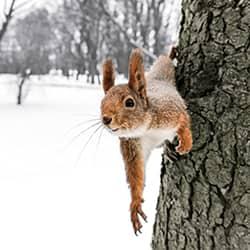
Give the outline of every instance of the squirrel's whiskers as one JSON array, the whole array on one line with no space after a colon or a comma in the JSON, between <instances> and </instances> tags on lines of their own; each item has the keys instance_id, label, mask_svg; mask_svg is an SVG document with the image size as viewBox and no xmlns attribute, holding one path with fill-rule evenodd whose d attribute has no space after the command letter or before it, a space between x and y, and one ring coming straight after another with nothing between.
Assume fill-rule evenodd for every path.
<instances>
[{"instance_id":1,"label":"squirrel's whiskers","mask_svg":"<svg viewBox=\"0 0 250 250\"><path fill-rule=\"evenodd\" d=\"M85 128L72 137L71 138L69 142L67 143L66 148L68 148L70 146L78 139L87 132L91 129L94 128L99 125L103 125L102 124L100 120L97 122L95 122L86 128ZM82 126L80 125L78 126L76 127L78 127ZM84 122L83 124L85 124Z\"/></svg>"},{"instance_id":2,"label":"squirrel's whiskers","mask_svg":"<svg viewBox=\"0 0 250 250\"><path fill-rule=\"evenodd\" d=\"M99 123L100 121L101 123L100 118L96 118L92 119L86 120L80 122L76 124L72 127L68 129L65 133L65 135L66 135L70 133L74 130L84 125L88 124L92 122L94 123L99 121Z\"/></svg>"},{"instance_id":3,"label":"squirrel's whiskers","mask_svg":"<svg viewBox=\"0 0 250 250\"><path fill-rule=\"evenodd\" d=\"M98 132L99 131L103 128L103 126L101 122L98 122L100 123L94 125L94 126L96 129L90 134L88 138L85 142L82 148L77 157L76 161L74 165L74 167L77 167L78 164L84 151L89 144L91 140Z\"/></svg>"},{"instance_id":4,"label":"squirrel's whiskers","mask_svg":"<svg viewBox=\"0 0 250 250\"><path fill-rule=\"evenodd\" d=\"M135 233L140 232L142 226L139 217L140 216L146 221L146 216L141 208L143 199L144 177L144 168L152 150L157 147L162 146L167 139L170 144L177 135L179 143L177 147L169 147L169 154L172 160L178 159L178 154L181 155L189 152L192 147L192 136L190 128L190 120L184 101L178 92L175 85L175 69L172 60L176 54L171 52L170 56L163 55L158 58L148 73L144 73L143 57L139 48L132 51L129 62L129 79L127 84L121 84L115 85L115 75L113 63L109 58L103 65L103 87L105 95L101 103L102 123L111 133L118 136L120 140L120 145L128 181L130 187L132 200L130 205L131 219Z\"/></svg>"}]
</instances>

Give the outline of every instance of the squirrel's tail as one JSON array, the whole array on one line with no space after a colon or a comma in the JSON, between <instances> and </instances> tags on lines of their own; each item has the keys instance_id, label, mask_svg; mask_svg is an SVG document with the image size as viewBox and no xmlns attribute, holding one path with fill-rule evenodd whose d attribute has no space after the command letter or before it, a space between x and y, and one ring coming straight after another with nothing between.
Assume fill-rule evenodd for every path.
<instances>
[{"instance_id":1,"label":"squirrel's tail","mask_svg":"<svg viewBox=\"0 0 250 250\"><path fill-rule=\"evenodd\" d=\"M147 76L152 79L166 81L175 85L175 67L173 61L173 60L176 56L176 48L173 47L171 51L170 55L163 55L159 56L152 66Z\"/></svg>"}]
</instances>

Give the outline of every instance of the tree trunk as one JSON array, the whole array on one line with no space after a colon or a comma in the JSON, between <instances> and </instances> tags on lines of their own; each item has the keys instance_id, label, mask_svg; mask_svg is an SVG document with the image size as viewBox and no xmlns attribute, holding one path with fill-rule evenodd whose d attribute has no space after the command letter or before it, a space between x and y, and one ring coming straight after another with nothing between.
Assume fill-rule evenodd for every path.
<instances>
[{"instance_id":1,"label":"tree trunk","mask_svg":"<svg viewBox=\"0 0 250 250\"><path fill-rule=\"evenodd\" d=\"M250 249L250 90L250 0L205 0L183 0L182 11L183 16L181 24L178 65L177 72L177 84L188 105L192 121L192 127L194 143L192 152L182 158L178 162L171 164L167 161L165 153L163 156L160 194L158 200L152 247L156 250L195 249L246 250Z\"/></svg>"},{"instance_id":2,"label":"tree trunk","mask_svg":"<svg viewBox=\"0 0 250 250\"><path fill-rule=\"evenodd\" d=\"M90 39L88 43L89 45L88 44L89 61L88 66L89 66L88 70L91 78L91 84L94 84L95 82L95 77L97 74L97 50L96 46L93 45Z\"/></svg>"},{"instance_id":3,"label":"tree trunk","mask_svg":"<svg viewBox=\"0 0 250 250\"><path fill-rule=\"evenodd\" d=\"M21 105L22 103L22 94L23 86L25 81L25 77L23 77L20 82L18 86L17 101L17 105Z\"/></svg>"}]
</instances>

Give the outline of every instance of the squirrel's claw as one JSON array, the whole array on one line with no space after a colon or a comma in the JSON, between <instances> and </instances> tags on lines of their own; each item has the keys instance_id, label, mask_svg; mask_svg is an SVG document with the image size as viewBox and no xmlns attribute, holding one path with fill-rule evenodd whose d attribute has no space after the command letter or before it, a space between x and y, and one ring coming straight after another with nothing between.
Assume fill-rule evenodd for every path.
<instances>
[{"instance_id":1,"label":"squirrel's claw","mask_svg":"<svg viewBox=\"0 0 250 250\"><path fill-rule=\"evenodd\" d=\"M178 152L176 150L174 145L168 141L166 141L165 146L165 152L168 159L172 162L179 160L180 156Z\"/></svg>"},{"instance_id":2,"label":"squirrel's claw","mask_svg":"<svg viewBox=\"0 0 250 250\"><path fill-rule=\"evenodd\" d=\"M137 233L139 232L142 233L141 230L142 226L140 222L137 213L132 220L132 222L135 234L137 237Z\"/></svg>"},{"instance_id":3,"label":"squirrel's claw","mask_svg":"<svg viewBox=\"0 0 250 250\"><path fill-rule=\"evenodd\" d=\"M143 211L142 212L141 206L138 210L138 214L142 217L145 222L147 222L147 217Z\"/></svg>"},{"instance_id":4,"label":"squirrel's claw","mask_svg":"<svg viewBox=\"0 0 250 250\"><path fill-rule=\"evenodd\" d=\"M142 225L139 219L139 214L143 219L143 220L147 222L147 217L143 211L142 212L141 205L139 205L137 206L132 208L131 211L131 219L134 231L136 236L138 236L137 232L142 233L141 229L142 227Z\"/></svg>"},{"instance_id":5,"label":"squirrel's claw","mask_svg":"<svg viewBox=\"0 0 250 250\"><path fill-rule=\"evenodd\" d=\"M168 159L172 162L179 160L180 156L177 152L173 151L171 151L167 153L167 155Z\"/></svg>"}]
</instances>

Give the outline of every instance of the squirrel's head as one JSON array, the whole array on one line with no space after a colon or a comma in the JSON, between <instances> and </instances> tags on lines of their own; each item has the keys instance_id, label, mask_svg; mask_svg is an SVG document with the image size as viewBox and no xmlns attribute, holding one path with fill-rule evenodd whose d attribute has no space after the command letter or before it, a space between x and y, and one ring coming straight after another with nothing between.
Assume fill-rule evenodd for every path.
<instances>
[{"instance_id":1,"label":"squirrel's head","mask_svg":"<svg viewBox=\"0 0 250 250\"><path fill-rule=\"evenodd\" d=\"M148 101L146 91L146 82L144 74L144 70L142 52L138 49L134 49L130 55L129 66L129 80L127 84L123 84L115 85L115 76L113 64L111 60L106 60L103 66L103 87L105 94L101 104L101 109L102 121L105 127L115 134L121 137L136 137L142 135L147 128L149 122L148 107Z\"/></svg>"}]
</instances>

